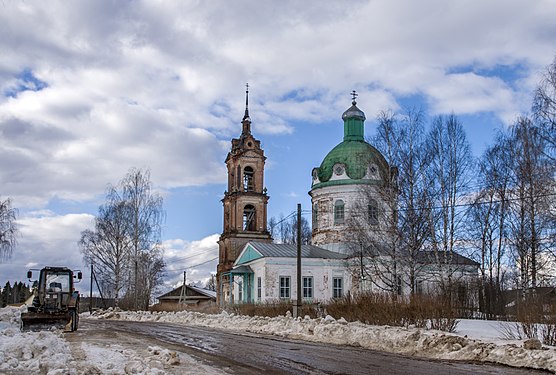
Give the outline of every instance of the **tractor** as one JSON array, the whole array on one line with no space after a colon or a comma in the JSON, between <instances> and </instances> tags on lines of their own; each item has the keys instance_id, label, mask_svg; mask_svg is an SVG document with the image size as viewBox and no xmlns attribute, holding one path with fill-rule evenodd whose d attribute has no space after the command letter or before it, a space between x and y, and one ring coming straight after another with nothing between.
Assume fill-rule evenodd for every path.
<instances>
[{"instance_id":1,"label":"tractor","mask_svg":"<svg viewBox=\"0 0 556 375\"><path fill-rule=\"evenodd\" d=\"M62 328L66 331L76 331L78 327L79 315L79 292L74 289L74 279L77 279L76 283L82 279L82 275L81 271L73 271L65 267L47 267L40 270L36 269L32 269L27 272L27 276L30 282L34 282L32 306L28 306L27 312L21 314L21 327L23 331L30 330L34 330L48 329L52 327ZM33 272L39 272L39 276L38 280L33 281Z\"/></svg>"}]
</instances>

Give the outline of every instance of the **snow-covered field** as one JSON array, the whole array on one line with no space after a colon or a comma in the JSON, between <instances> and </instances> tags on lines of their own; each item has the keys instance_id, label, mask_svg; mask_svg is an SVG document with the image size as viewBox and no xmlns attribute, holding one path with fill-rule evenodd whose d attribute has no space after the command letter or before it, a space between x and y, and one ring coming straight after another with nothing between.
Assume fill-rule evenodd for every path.
<instances>
[{"instance_id":1,"label":"snow-covered field","mask_svg":"<svg viewBox=\"0 0 556 375\"><path fill-rule=\"evenodd\" d=\"M216 328L234 331L267 334L316 342L358 346L371 349L430 358L442 359L486 361L520 367L528 367L549 370L556 373L556 348L546 346L539 350L524 349L524 340L503 340L504 333L513 327L512 323L473 320L460 320L455 334L411 328L366 325L358 322L350 323L341 318L337 320L329 316L323 319L299 318L295 319L288 315L274 318L238 316L224 312L216 315L188 312L128 312L108 310L94 313L91 317L88 313L80 315L85 319L113 319L139 321L156 321ZM51 374L77 373L72 370L72 356L67 348L67 343L60 332L54 331L31 333L20 333L18 327L19 310L14 308L0 309L0 370L26 370ZM154 374L165 373L164 369L183 358L183 353L178 354L156 347L149 347L148 353L136 353L128 351L84 346L83 350L89 363L103 363L102 373L125 373ZM216 372L205 369L206 375Z\"/></svg>"}]
</instances>

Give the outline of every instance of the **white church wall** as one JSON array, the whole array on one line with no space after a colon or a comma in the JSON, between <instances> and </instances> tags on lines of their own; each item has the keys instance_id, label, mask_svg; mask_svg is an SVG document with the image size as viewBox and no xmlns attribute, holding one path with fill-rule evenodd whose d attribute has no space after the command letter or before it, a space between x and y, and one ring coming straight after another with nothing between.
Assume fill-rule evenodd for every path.
<instances>
[{"instance_id":1,"label":"white church wall","mask_svg":"<svg viewBox=\"0 0 556 375\"><path fill-rule=\"evenodd\" d=\"M280 277L289 277L290 283L290 296L289 300L297 300L297 264L295 258L262 258L249 264L253 272L252 294L253 302L266 302L280 300ZM303 300L306 302L321 302L330 300L333 296L333 286L334 278L342 278L343 295L352 289L352 279L350 273L343 260L316 259L308 258L303 258L302 269L302 282L304 277L312 277L313 281L313 298ZM246 283L241 276L234 276L234 301L238 304L239 288L240 283ZM261 277L261 299L257 300L257 279ZM242 293L244 297L246 293Z\"/></svg>"}]
</instances>

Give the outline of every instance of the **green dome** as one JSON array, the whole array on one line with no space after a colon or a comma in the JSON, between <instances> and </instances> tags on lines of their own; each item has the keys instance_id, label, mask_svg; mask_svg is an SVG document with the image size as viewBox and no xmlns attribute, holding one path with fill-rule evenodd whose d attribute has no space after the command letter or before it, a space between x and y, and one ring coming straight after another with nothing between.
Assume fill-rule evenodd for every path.
<instances>
[{"instance_id":1,"label":"green dome","mask_svg":"<svg viewBox=\"0 0 556 375\"><path fill-rule=\"evenodd\" d=\"M377 166L382 177L386 176L388 169L387 162L379 151L365 141L343 141L331 150L324 159L318 169L318 177L320 182L312 187L314 188L334 184L357 183L363 183L362 179L365 175L369 166L373 164ZM339 180L329 181L333 173L333 169L336 164L341 164L344 166L346 173L350 180ZM369 183L373 180L366 180Z\"/></svg>"},{"instance_id":2,"label":"green dome","mask_svg":"<svg viewBox=\"0 0 556 375\"><path fill-rule=\"evenodd\" d=\"M343 113L342 118L344 122L344 137L343 141L331 150L324 159L319 167L313 171L314 177L318 177L319 182L312 187L312 189L332 185L357 184L366 183L364 184L378 183L377 179L363 179L371 165L375 165L378 169L378 175L382 178L388 176L389 170L387 162L379 151L364 140L364 128L365 114L356 106L355 97L351 107ZM334 172L334 166L338 164L342 165L349 179L330 180Z\"/></svg>"}]
</instances>

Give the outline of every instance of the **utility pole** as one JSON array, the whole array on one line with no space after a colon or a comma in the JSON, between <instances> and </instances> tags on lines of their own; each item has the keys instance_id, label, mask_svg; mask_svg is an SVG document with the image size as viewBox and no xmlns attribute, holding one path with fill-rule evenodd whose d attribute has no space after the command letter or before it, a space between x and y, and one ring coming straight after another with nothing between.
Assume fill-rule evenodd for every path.
<instances>
[{"instance_id":1,"label":"utility pole","mask_svg":"<svg viewBox=\"0 0 556 375\"><path fill-rule=\"evenodd\" d=\"M90 279L90 287L89 304L89 311L91 315L92 313L92 305L93 301L92 298L93 280L93 265L91 262L90 271L91 274Z\"/></svg>"},{"instance_id":2,"label":"utility pole","mask_svg":"<svg viewBox=\"0 0 556 375\"><path fill-rule=\"evenodd\" d=\"M302 300L301 291L302 291L301 284L301 204L298 203L297 208L297 240L296 238L297 246L297 300L296 305L294 311L294 317L297 318L301 313L302 304Z\"/></svg>"},{"instance_id":3,"label":"utility pole","mask_svg":"<svg viewBox=\"0 0 556 375\"><path fill-rule=\"evenodd\" d=\"M184 271L184 275L183 284L180 296L178 303L178 304L185 303L186 297L186 271Z\"/></svg>"}]
</instances>

